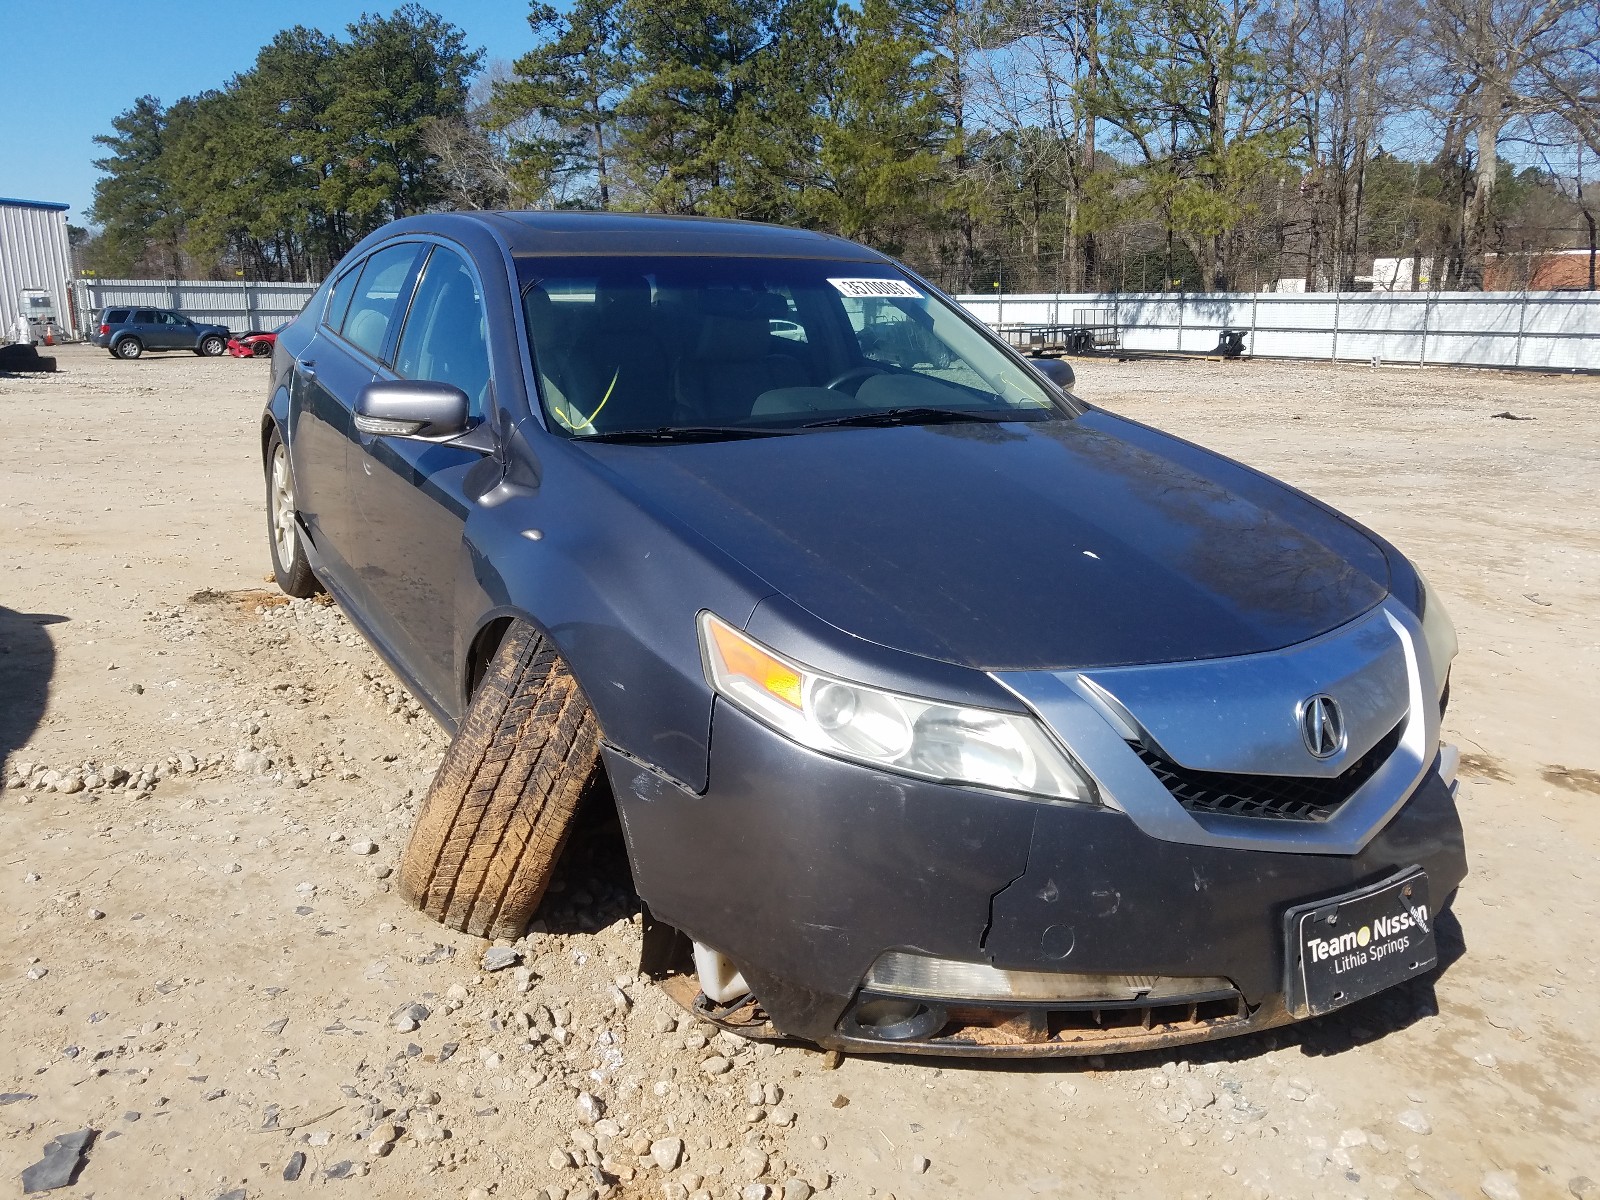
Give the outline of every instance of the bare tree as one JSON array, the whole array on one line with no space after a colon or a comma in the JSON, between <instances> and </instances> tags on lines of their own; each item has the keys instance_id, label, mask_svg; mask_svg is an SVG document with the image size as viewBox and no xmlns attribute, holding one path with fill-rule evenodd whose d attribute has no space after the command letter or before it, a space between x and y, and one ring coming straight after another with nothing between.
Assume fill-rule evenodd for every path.
<instances>
[{"instance_id":1,"label":"bare tree","mask_svg":"<svg viewBox=\"0 0 1600 1200\"><path fill-rule=\"evenodd\" d=\"M1376 148L1381 125L1394 109L1399 88L1398 71L1407 3L1381 6L1346 0L1293 0L1271 34L1274 49L1285 63L1285 100L1294 124L1302 130L1302 148L1307 165L1301 191L1308 209L1305 279L1307 289L1352 287L1357 272L1368 161Z\"/></svg>"},{"instance_id":2,"label":"bare tree","mask_svg":"<svg viewBox=\"0 0 1600 1200\"><path fill-rule=\"evenodd\" d=\"M1099 249L1096 236L1103 222L1090 198L1092 177L1097 169L1095 95L1100 68L1099 55L1103 0L1046 0L1042 4L1013 7L989 30L993 44L975 60L972 73L975 107L986 127L1004 132L1014 146L1030 194L1022 208L1027 246L1036 261L1048 254L1044 242L1047 217L1055 215L1061 243L1051 256L1058 260L1053 290L1083 291L1096 276Z\"/></svg>"},{"instance_id":3,"label":"bare tree","mask_svg":"<svg viewBox=\"0 0 1600 1200\"><path fill-rule=\"evenodd\" d=\"M1421 8L1416 43L1423 88L1474 145L1472 178L1465 194L1461 230L1462 259L1460 283L1470 288L1481 288L1493 224L1493 200L1500 167L1499 144L1509 125L1551 112L1550 73L1584 52L1586 31L1593 23L1593 0L1430 0Z\"/></svg>"}]
</instances>

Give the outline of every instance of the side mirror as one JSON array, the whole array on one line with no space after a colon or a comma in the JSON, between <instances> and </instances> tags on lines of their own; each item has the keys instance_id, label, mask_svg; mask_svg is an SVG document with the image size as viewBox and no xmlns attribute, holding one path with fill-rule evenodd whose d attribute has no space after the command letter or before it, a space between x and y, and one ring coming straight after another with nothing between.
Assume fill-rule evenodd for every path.
<instances>
[{"instance_id":1,"label":"side mirror","mask_svg":"<svg viewBox=\"0 0 1600 1200\"><path fill-rule=\"evenodd\" d=\"M363 433L381 436L416 437L432 439L454 437L466 430L470 409L468 397L461 389L445 383L421 380L378 380L365 385L357 399L354 417L356 428Z\"/></svg>"},{"instance_id":2,"label":"side mirror","mask_svg":"<svg viewBox=\"0 0 1600 1200\"><path fill-rule=\"evenodd\" d=\"M1040 357L1029 356L1027 360L1032 366L1057 386L1064 390L1071 390L1075 383L1075 372L1070 364L1058 358Z\"/></svg>"}]
</instances>

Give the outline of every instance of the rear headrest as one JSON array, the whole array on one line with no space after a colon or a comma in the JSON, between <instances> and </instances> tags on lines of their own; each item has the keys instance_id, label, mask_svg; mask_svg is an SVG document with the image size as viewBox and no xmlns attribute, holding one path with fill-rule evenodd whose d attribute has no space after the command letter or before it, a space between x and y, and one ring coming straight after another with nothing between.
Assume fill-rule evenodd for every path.
<instances>
[{"instance_id":1,"label":"rear headrest","mask_svg":"<svg viewBox=\"0 0 1600 1200\"><path fill-rule=\"evenodd\" d=\"M600 281L596 287L596 314L602 320L612 323L641 321L648 317L651 305L651 292L649 283L641 275Z\"/></svg>"},{"instance_id":2,"label":"rear headrest","mask_svg":"<svg viewBox=\"0 0 1600 1200\"><path fill-rule=\"evenodd\" d=\"M724 289L709 289L704 293L699 309L704 315L746 319L757 317L764 319L788 317L788 305L783 296L764 291Z\"/></svg>"},{"instance_id":3,"label":"rear headrest","mask_svg":"<svg viewBox=\"0 0 1600 1200\"><path fill-rule=\"evenodd\" d=\"M696 358L709 362L739 362L757 359L769 354L772 350L769 318L762 316L742 316L710 315L703 318L696 348Z\"/></svg>"}]
</instances>

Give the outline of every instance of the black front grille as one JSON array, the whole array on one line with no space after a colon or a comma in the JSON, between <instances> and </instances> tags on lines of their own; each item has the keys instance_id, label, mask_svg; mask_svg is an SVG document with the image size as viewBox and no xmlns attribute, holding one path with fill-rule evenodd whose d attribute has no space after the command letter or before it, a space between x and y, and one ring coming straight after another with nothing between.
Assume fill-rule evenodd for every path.
<instances>
[{"instance_id":1,"label":"black front grille","mask_svg":"<svg viewBox=\"0 0 1600 1200\"><path fill-rule=\"evenodd\" d=\"M1325 821L1387 761L1400 742L1403 721L1338 777L1320 778L1214 772L1185 768L1136 743L1132 748L1186 810L1191 812L1283 820Z\"/></svg>"}]
</instances>

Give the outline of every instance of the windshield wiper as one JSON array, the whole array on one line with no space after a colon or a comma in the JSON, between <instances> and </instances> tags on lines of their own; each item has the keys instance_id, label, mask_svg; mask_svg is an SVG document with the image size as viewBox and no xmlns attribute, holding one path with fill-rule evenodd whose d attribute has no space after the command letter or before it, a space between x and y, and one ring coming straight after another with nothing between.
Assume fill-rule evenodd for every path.
<instances>
[{"instance_id":1,"label":"windshield wiper","mask_svg":"<svg viewBox=\"0 0 1600 1200\"><path fill-rule=\"evenodd\" d=\"M928 425L976 421L981 422L998 422L1033 419L1018 412L992 412L924 407L896 407L807 422L800 427L809 429L836 427L882 427L906 425Z\"/></svg>"},{"instance_id":2,"label":"windshield wiper","mask_svg":"<svg viewBox=\"0 0 1600 1200\"><path fill-rule=\"evenodd\" d=\"M784 430L749 427L701 426L668 427L620 430L581 436L573 440L585 442L695 442L745 439L780 435Z\"/></svg>"}]
</instances>

